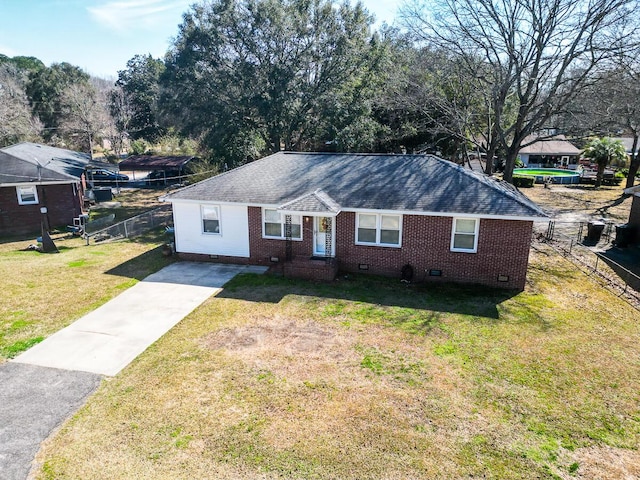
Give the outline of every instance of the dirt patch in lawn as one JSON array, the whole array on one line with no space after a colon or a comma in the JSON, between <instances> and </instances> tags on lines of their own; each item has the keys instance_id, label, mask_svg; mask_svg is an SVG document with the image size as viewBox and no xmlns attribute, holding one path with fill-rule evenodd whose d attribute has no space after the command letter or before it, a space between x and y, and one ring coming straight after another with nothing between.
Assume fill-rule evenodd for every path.
<instances>
[{"instance_id":1,"label":"dirt patch in lawn","mask_svg":"<svg viewBox=\"0 0 640 480\"><path fill-rule=\"evenodd\" d=\"M636 450L623 449L606 446L592 446L590 447L580 448L572 452L568 451L561 455L560 461L565 464L570 472L558 472L563 479L614 479L631 480L640 478L640 453Z\"/></svg>"},{"instance_id":2,"label":"dirt patch in lawn","mask_svg":"<svg viewBox=\"0 0 640 480\"><path fill-rule=\"evenodd\" d=\"M316 323L309 323L305 325L300 325L294 321L283 319L277 319L266 325L267 319L262 319L257 322L262 325L224 329L211 335L205 340L208 346L215 349L224 348L231 351L244 352L252 356L262 352L275 349L281 352L290 353L307 353L311 355L318 355L323 354L337 345L336 334L327 330Z\"/></svg>"}]
</instances>

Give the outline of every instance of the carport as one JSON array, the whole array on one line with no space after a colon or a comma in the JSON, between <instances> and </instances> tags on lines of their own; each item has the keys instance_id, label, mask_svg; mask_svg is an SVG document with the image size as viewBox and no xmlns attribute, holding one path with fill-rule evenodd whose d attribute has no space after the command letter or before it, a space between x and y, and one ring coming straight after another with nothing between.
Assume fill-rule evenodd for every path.
<instances>
[{"instance_id":1,"label":"carport","mask_svg":"<svg viewBox=\"0 0 640 480\"><path fill-rule=\"evenodd\" d=\"M119 163L120 171L132 172L132 180L136 181L135 172L149 172L155 184L164 185L172 183L182 183L185 175L188 175L188 163L198 158L193 156L169 156L147 155L133 155Z\"/></svg>"}]
</instances>

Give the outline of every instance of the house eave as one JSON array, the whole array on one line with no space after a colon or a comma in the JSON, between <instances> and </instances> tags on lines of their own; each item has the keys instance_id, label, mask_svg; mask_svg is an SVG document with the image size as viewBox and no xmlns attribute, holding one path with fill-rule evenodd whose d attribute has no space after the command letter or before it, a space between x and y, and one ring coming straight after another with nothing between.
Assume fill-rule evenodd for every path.
<instances>
[{"instance_id":1,"label":"house eave","mask_svg":"<svg viewBox=\"0 0 640 480\"><path fill-rule=\"evenodd\" d=\"M336 217L341 211L334 212L332 211L300 211L284 209L277 209L279 213L286 215L299 215L313 217L313 216L332 217Z\"/></svg>"},{"instance_id":2,"label":"house eave","mask_svg":"<svg viewBox=\"0 0 640 480\"><path fill-rule=\"evenodd\" d=\"M0 187L12 187L34 185L55 185L76 184L80 184L80 179L70 180L50 181L38 181L18 182L0 183Z\"/></svg>"},{"instance_id":3,"label":"house eave","mask_svg":"<svg viewBox=\"0 0 640 480\"><path fill-rule=\"evenodd\" d=\"M365 213L390 213L394 214L442 217L461 217L504 220L511 220L541 222L549 221L550 217L545 215L513 215L485 214L462 212L439 212L408 210L382 209L344 208L339 212L335 213L331 212L304 212L279 210L279 204L267 204L236 202L228 202L211 200L173 199L162 200L171 203L195 204L200 205L206 204L215 205L235 205L273 209L278 210L286 214L290 214L310 216L325 216L329 217L336 216L342 212Z\"/></svg>"},{"instance_id":4,"label":"house eave","mask_svg":"<svg viewBox=\"0 0 640 480\"><path fill-rule=\"evenodd\" d=\"M628 195L633 195L640 196L640 185L636 185L625 189L623 192Z\"/></svg>"}]
</instances>

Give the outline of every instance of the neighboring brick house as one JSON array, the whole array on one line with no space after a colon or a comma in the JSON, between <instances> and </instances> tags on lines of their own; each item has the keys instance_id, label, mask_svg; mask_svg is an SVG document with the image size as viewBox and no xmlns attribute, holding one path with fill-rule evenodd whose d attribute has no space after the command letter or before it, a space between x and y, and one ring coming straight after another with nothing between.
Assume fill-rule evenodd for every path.
<instances>
[{"instance_id":1,"label":"neighboring brick house","mask_svg":"<svg viewBox=\"0 0 640 480\"><path fill-rule=\"evenodd\" d=\"M166 195L163 199L173 205L176 251L184 259L269 265L289 276L318 279L333 279L338 271L364 272L422 280L473 283L520 289L524 289L533 222L547 218L540 208L510 185L468 170L431 155L342 154L280 152Z\"/></svg>"},{"instance_id":2,"label":"neighboring brick house","mask_svg":"<svg viewBox=\"0 0 640 480\"><path fill-rule=\"evenodd\" d=\"M82 213L84 191L81 178L90 160L89 155L63 149L25 142L0 149L0 236L20 235L40 232L42 223L51 228L73 224L73 219Z\"/></svg>"}]
</instances>

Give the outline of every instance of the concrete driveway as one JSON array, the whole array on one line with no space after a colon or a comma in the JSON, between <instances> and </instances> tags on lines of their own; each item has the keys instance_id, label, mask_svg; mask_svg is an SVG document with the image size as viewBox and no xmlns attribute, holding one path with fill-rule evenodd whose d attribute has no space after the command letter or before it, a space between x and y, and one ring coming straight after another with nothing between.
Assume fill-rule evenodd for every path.
<instances>
[{"instance_id":1,"label":"concrete driveway","mask_svg":"<svg viewBox=\"0 0 640 480\"><path fill-rule=\"evenodd\" d=\"M221 291L224 284L239 273L263 273L267 268L258 267L186 262L177 262L146 278L107 303L7 363L0 365L0 480L22 480L26 478L41 443L60 425L80 407L99 385L103 375L114 376L149 346L209 297Z\"/></svg>"},{"instance_id":2,"label":"concrete driveway","mask_svg":"<svg viewBox=\"0 0 640 480\"><path fill-rule=\"evenodd\" d=\"M188 262L177 262L146 278L108 302L15 358L14 362L68 370L81 371L111 376L115 375L147 348L209 297L219 292L222 286L237 274L245 272L263 273L267 267L243 266Z\"/></svg>"}]
</instances>

